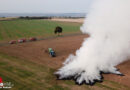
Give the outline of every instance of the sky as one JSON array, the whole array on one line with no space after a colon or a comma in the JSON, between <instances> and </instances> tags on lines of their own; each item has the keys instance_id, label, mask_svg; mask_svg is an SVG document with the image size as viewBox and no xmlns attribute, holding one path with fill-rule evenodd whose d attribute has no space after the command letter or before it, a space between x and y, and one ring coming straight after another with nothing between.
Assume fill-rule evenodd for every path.
<instances>
[{"instance_id":1,"label":"sky","mask_svg":"<svg viewBox=\"0 0 130 90\"><path fill-rule=\"evenodd\" d=\"M92 0L0 0L0 13L86 13L88 10L88 8Z\"/></svg>"}]
</instances>

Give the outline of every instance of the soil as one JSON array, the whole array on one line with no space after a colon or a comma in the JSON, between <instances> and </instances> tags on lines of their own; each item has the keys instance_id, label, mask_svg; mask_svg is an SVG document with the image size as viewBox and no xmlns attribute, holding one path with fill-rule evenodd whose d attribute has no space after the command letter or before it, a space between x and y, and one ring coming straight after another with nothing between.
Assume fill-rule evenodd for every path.
<instances>
[{"instance_id":1,"label":"soil","mask_svg":"<svg viewBox=\"0 0 130 90\"><path fill-rule=\"evenodd\" d=\"M1 46L0 48L0 52L3 52L13 56L15 56L28 60L32 61L39 64L46 65L51 68L57 69L61 67L62 65L62 64L68 56L68 55L72 53L74 54L77 49L79 49L82 44L83 40L89 36L87 35L77 35L75 36L59 37L51 39L44 40L32 42L24 43L20 44L16 44L5 46ZM130 60L127 61L117 66L120 70L125 76L121 76L110 74L104 74L104 80L114 81L126 86L130 87L130 70L129 72L130 66ZM56 57L52 58L52 56L51 58L47 51L49 49L47 48L52 48L56 53Z\"/></svg>"}]
</instances>

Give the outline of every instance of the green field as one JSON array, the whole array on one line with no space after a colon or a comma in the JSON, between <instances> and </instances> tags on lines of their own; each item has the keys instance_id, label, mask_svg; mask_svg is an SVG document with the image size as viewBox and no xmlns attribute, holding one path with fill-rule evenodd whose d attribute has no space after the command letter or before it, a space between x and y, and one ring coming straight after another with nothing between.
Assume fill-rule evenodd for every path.
<instances>
[{"instance_id":1,"label":"green field","mask_svg":"<svg viewBox=\"0 0 130 90\"><path fill-rule=\"evenodd\" d=\"M0 21L0 41L10 40L22 38L37 37L43 37L54 36L54 30L56 26L61 26L63 28L63 32L64 34L71 33L75 33L80 32L80 28L81 24L77 23L61 22L54 21L48 20L28 20L16 19L18 20L4 21Z\"/></svg>"},{"instance_id":2,"label":"green field","mask_svg":"<svg viewBox=\"0 0 130 90\"><path fill-rule=\"evenodd\" d=\"M81 86L75 85L74 81L66 80L67 81L59 80L57 81L55 76L54 73L56 70L52 68L50 68L45 65L40 65L33 62L27 60L21 59L19 57L7 55L7 54L0 52L0 77L2 77L3 81L6 82L10 82L14 85L11 90L71 90L73 89L71 88L76 88L72 90L77 90L75 89L78 88L78 90L112 90L128 90L130 89L126 86L120 84L116 82L104 80L104 84L98 83L93 87L87 85L83 85ZM6 90L8 90L7 88Z\"/></svg>"}]
</instances>

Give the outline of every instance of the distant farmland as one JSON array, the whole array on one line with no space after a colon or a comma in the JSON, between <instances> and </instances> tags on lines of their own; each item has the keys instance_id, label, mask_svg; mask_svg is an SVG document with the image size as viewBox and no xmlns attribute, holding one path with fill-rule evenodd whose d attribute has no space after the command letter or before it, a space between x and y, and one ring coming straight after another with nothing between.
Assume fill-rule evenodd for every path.
<instances>
[{"instance_id":1,"label":"distant farmland","mask_svg":"<svg viewBox=\"0 0 130 90\"><path fill-rule=\"evenodd\" d=\"M81 32L79 31L81 24L79 23L66 22L62 22L47 20L25 20L17 19L19 20L5 21L0 21L0 41L3 41L15 39L22 38L37 37L46 37L54 35L53 31L56 26L61 26L63 29L64 31L62 32L66 34L69 33L77 33Z\"/></svg>"}]
</instances>

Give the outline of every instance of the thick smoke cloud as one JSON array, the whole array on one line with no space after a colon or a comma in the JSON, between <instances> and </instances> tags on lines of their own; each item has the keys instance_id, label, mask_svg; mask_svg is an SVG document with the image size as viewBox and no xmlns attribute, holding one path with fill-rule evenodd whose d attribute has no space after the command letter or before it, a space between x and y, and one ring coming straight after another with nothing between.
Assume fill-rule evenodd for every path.
<instances>
[{"instance_id":1,"label":"thick smoke cloud","mask_svg":"<svg viewBox=\"0 0 130 90\"><path fill-rule=\"evenodd\" d=\"M81 31L90 35L90 37L85 39L80 49L76 51L76 55L70 55L66 60L63 67L58 70L55 74L59 76L58 78L61 79L66 79L72 77L79 84L83 83L81 82L85 82L91 84L92 84L96 81L101 81L102 77L100 72L117 74L119 75L123 75L114 67L117 65L128 59L130 55L130 7L130 1L128 0L94 0L94 2L91 6L91 10L90 10L84 23L82 27L81 26Z\"/></svg>"}]
</instances>

